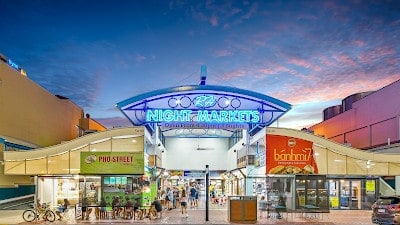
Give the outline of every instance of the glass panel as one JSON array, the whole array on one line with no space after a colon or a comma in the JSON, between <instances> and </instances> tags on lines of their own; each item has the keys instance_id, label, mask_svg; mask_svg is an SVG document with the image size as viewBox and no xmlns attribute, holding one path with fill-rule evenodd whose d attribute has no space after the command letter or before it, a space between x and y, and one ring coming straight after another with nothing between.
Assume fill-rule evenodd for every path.
<instances>
[{"instance_id":1,"label":"glass panel","mask_svg":"<svg viewBox=\"0 0 400 225\"><path fill-rule=\"evenodd\" d=\"M346 174L346 156L340 155L336 153L329 151L328 152L328 159L326 163L328 165L328 174Z\"/></svg>"},{"instance_id":2,"label":"glass panel","mask_svg":"<svg viewBox=\"0 0 400 225\"><path fill-rule=\"evenodd\" d=\"M359 181L352 181L351 184L351 209L361 209L361 181L357 180Z\"/></svg>"},{"instance_id":3,"label":"glass panel","mask_svg":"<svg viewBox=\"0 0 400 225\"><path fill-rule=\"evenodd\" d=\"M283 210L289 209L293 209L294 207L292 187L293 177L286 177L276 178L269 177L271 178L266 178L266 181L265 186L266 190L265 192L261 192L261 194L271 205L275 207L278 206Z\"/></svg>"},{"instance_id":4,"label":"glass panel","mask_svg":"<svg viewBox=\"0 0 400 225\"><path fill-rule=\"evenodd\" d=\"M111 151L111 146L110 139L104 139L106 140L96 143L94 143L90 144L90 151L92 151L107 152Z\"/></svg>"},{"instance_id":5,"label":"glass panel","mask_svg":"<svg viewBox=\"0 0 400 225\"><path fill-rule=\"evenodd\" d=\"M363 175L367 173L367 161L363 160L356 159L349 157L347 157L347 174L358 175Z\"/></svg>"},{"instance_id":6,"label":"glass panel","mask_svg":"<svg viewBox=\"0 0 400 225\"><path fill-rule=\"evenodd\" d=\"M65 198L69 200L71 204L75 204L79 202L79 190L78 183L79 179L69 178L59 178L61 179L56 179L54 180L56 185L57 185L57 204L63 204L63 202Z\"/></svg>"},{"instance_id":7,"label":"glass panel","mask_svg":"<svg viewBox=\"0 0 400 225\"><path fill-rule=\"evenodd\" d=\"M65 153L60 155L54 156L48 158L48 173L51 174L68 174L70 173L69 168L69 152L67 152Z\"/></svg>"},{"instance_id":8,"label":"glass panel","mask_svg":"<svg viewBox=\"0 0 400 225\"><path fill-rule=\"evenodd\" d=\"M13 174L17 174L24 175L25 173L25 161L7 161L4 166L4 173L7 175Z\"/></svg>"},{"instance_id":9,"label":"glass panel","mask_svg":"<svg viewBox=\"0 0 400 225\"><path fill-rule=\"evenodd\" d=\"M70 173L73 174L79 174L80 170L80 151L76 150L77 151L71 151L70 154Z\"/></svg>"},{"instance_id":10,"label":"glass panel","mask_svg":"<svg viewBox=\"0 0 400 225\"><path fill-rule=\"evenodd\" d=\"M138 136L140 137L128 138L116 138L112 139L112 151L125 152L143 152L144 150L144 136Z\"/></svg>"},{"instance_id":11,"label":"glass panel","mask_svg":"<svg viewBox=\"0 0 400 225\"><path fill-rule=\"evenodd\" d=\"M27 174L47 174L47 159L45 158L40 158L42 159L28 160L26 162L26 168Z\"/></svg>"},{"instance_id":12,"label":"glass panel","mask_svg":"<svg viewBox=\"0 0 400 225\"><path fill-rule=\"evenodd\" d=\"M335 180L330 180L329 183L329 190L330 208L333 209L338 209L339 207L339 181Z\"/></svg>"},{"instance_id":13,"label":"glass panel","mask_svg":"<svg viewBox=\"0 0 400 225\"><path fill-rule=\"evenodd\" d=\"M296 175L296 209L323 212L329 212L328 189L328 185L326 181L326 177L322 175L308 176Z\"/></svg>"},{"instance_id":14,"label":"glass panel","mask_svg":"<svg viewBox=\"0 0 400 225\"><path fill-rule=\"evenodd\" d=\"M363 188L362 193L365 193L365 197L361 199L364 199L364 201L362 204L362 209L370 210L374 201L377 199L377 180L373 179L368 179L366 180L365 180L363 185L364 189Z\"/></svg>"},{"instance_id":15,"label":"glass panel","mask_svg":"<svg viewBox=\"0 0 400 225\"><path fill-rule=\"evenodd\" d=\"M351 201L351 196L350 181L346 180L341 180L340 183L340 189L341 187L340 196L340 208L343 209L349 209Z\"/></svg>"}]
</instances>

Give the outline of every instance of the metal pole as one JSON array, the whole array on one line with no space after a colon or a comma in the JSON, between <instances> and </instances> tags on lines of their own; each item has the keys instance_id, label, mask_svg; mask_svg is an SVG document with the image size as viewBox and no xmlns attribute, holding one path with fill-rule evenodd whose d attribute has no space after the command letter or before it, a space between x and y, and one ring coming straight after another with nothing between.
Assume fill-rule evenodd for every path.
<instances>
[{"instance_id":1,"label":"metal pole","mask_svg":"<svg viewBox=\"0 0 400 225\"><path fill-rule=\"evenodd\" d=\"M206 174L205 180L206 196L206 216L205 221L209 221L209 165L206 165L206 172L205 176Z\"/></svg>"},{"instance_id":2,"label":"metal pole","mask_svg":"<svg viewBox=\"0 0 400 225\"><path fill-rule=\"evenodd\" d=\"M35 190L34 201L34 209L37 214L38 212L38 206L37 208L38 202L38 177L36 174L34 177ZM38 216L35 217L35 222L39 221L38 220Z\"/></svg>"}]
</instances>

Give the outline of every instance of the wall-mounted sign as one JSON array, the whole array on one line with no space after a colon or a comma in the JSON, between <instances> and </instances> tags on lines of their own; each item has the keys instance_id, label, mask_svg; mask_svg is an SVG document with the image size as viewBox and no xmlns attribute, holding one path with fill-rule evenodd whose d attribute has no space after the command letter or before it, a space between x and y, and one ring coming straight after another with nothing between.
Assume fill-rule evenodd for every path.
<instances>
[{"instance_id":1,"label":"wall-mounted sign","mask_svg":"<svg viewBox=\"0 0 400 225\"><path fill-rule=\"evenodd\" d=\"M369 194L375 194L375 180L366 180L366 193Z\"/></svg>"},{"instance_id":2,"label":"wall-mounted sign","mask_svg":"<svg viewBox=\"0 0 400 225\"><path fill-rule=\"evenodd\" d=\"M269 133L266 137L267 146L266 147L267 174L318 174L318 169L313 156L312 142L301 139L291 137L276 135L269 135Z\"/></svg>"},{"instance_id":3,"label":"wall-mounted sign","mask_svg":"<svg viewBox=\"0 0 400 225\"><path fill-rule=\"evenodd\" d=\"M81 152L80 167L80 174L144 174L144 153L120 152Z\"/></svg>"}]
</instances>

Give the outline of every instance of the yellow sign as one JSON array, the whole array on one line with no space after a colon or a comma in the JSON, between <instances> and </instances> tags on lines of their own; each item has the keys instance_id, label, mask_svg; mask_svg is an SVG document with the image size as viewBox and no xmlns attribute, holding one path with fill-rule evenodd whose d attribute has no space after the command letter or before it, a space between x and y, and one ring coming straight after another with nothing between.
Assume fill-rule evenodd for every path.
<instances>
[{"instance_id":1,"label":"yellow sign","mask_svg":"<svg viewBox=\"0 0 400 225\"><path fill-rule=\"evenodd\" d=\"M366 193L371 193L369 194L374 193L375 193L375 180L366 180Z\"/></svg>"},{"instance_id":2,"label":"yellow sign","mask_svg":"<svg viewBox=\"0 0 400 225\"><path fill-rule=\"evenodd\" d=\"M336 196L331 196L330 199L330 203L332 208L338 208L339 206L339 198Z\"/></svg>"}]
</instances>

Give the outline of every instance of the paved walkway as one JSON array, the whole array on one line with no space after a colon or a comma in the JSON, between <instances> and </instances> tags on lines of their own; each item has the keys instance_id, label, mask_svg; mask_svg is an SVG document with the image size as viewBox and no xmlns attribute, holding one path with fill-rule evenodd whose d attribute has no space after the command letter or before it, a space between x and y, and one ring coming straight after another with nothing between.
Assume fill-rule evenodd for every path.
<instances>
[{"instance_id":1,"label":"paved walkway","mask_svg":"<svg viewBox=\"0 0 400 225\"><path fill-rule=\"evenodd\" d=\"M126 223L133 224L250 224L284 224L295 225L299 224L328 225L361 225L372 224L370 220L371 211L359 210L333 210L329 213L323 214L316 218L305 218L299 214L283 213L284 219L268 218L264 215L259 216L258 220L254 222L230 222L228 218L228 210L225 208L213 208L209 210L209 221L205 221L205 209L188 209L188 217L181 214L180 209L167 210L163 211L161 219L151 220L147 218L140 220L107 219L100 220L95 219L93 214L89 220L75 220L72 215L68 220L54 221L53 223L41 221L35 222L42 224L122 224ZM31 224L22 220L22 210L0 210L0 224ZM308 215L312 217L316 215Z\"/></svg>"}]
</instances>

